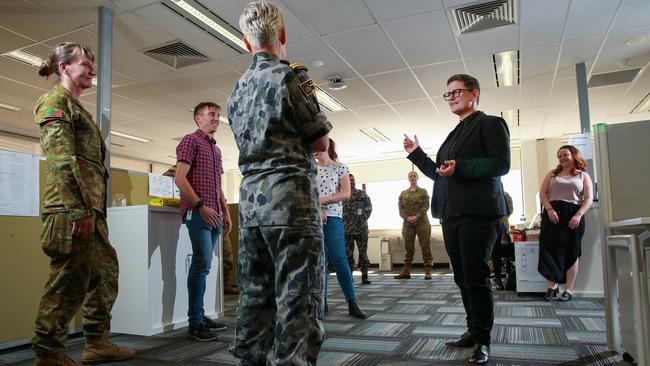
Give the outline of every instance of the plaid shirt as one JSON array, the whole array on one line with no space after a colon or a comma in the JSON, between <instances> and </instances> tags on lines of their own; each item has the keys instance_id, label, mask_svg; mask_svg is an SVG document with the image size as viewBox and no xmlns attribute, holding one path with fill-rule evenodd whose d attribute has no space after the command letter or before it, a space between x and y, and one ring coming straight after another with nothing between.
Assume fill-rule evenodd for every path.
<instances>
[{"instance_id":1,"label":"plaid shirt","mask_svg":"<svg viewBox=\"0 0 650 366\"><path fill-rule=\"evenodd\" d=\"M222 158L220 149L216 145L216 141L212 138L204 133L198 128L194 133L185 135L179 144L176 149L177 161L188 163L190 166L187 176L188 181L200 199L204 202L205 206L215 209L221 215L220 197L221 185L221 176L223 173ZM188 209L192 208L187 198L181 195L181 215L183 217Z\"/></svg>"}]
</instances>

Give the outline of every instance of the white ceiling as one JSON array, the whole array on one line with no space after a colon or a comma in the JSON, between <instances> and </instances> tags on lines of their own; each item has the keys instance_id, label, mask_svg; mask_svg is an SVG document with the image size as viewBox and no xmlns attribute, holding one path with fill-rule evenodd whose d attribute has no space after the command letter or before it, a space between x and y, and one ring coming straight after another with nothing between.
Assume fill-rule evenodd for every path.
<instances>
[{"instance_id":1,"label":"white ceiling","mask_svg":"<svg viewBox=\"0 0 650 366\"><path fill-rule=\"evenodd\" d=\"M520 124L511 126L511 137L515 145L518 141L560 137L580 130L574 64L585 61L589 75L639 67L643 70L632 82L589 89L591 122L617 123L650 119L650 113L629 113L650 90L650 0L518 0L519 24L458 36L450 9L473 0L275 0L285 11L289 59L309 65L312 60L324 61L323 67L311 67L310 76L326 90L328 75L340 74L349 86L345 90L327 91L350 109L328 115L335 127L331 135L339 145L339 155L348 162L404 156L401 150L402 133L417 134L427 151L434 152L457 120L440 96L446 89L446 79L454 73L468 73L477 77L482 84L481 109L493 115L509 109L520 109ZM189 109L201 101L212 100L224 106L234 83L249 64L251 57L233 50L163 6L160 0L5 0L0 3L0 54L20 49L43 57L60 41L82 41L96 49L98 6L108 6L114 13L112 124L114 130L148 138L152 143L141 143L114 137L113 154L156 162L173 164L177 139L195 128ZM38 130L32 116L33 102L53 84L37 76L36 68L0 56L0 102L20 107L24 110L13 112L0 109L0 131L38 138ZM209 57L210 61L176 70L144 55L143 51L174 40L182 41ZM497 88L492 60L493 53L520 50L521 85ZM235 28L246 0L199 0ZM227 170L236 169L237 151L229 127L221 126L217 134ZM391 139L377 144L358 130L375 127ZM96 95L93 88L81 97L90 112L95 112ZM626 46L624 41L644 35L648 40L638 46Z\"/></svg>"}]
</instances>

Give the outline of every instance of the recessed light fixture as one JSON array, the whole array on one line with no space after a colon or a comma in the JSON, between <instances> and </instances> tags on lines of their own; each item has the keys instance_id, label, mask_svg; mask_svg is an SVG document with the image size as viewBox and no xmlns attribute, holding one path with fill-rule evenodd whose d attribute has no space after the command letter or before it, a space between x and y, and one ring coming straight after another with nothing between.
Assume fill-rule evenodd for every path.
<instances>
[{"instance_id":1,"label":"recessed light fixture","mask_svg":"<svg viewBox=\"0 0 650 366\"><path fill-rule=\"evenodd\" d=\"M327 110L331 112L335 112L347 110L348 108L341 103L333 97L316 86L316 93L317 99L319 104Z\"/></svg>"},{"instance_id":2,"label":"recessed light fixture","mask_svg":"<svg viewBox=\"0 0 650 366\"><path fill-rule=\"evenodd\" d=\"M359 129L360 133L361 132L376 142L383 142L390 141L390 139L381 132L375 128L373 127L374 128L364 129Z\"/></svg>"},{"instance_id":3,"label":"recessed light fixture","mask_svg":"<svg viewBox=\"0 0 650 366\"><path fill-rule=\"evenodd\" d=\"M312 60L309 64L310 66L315 67L319 67L324 65L324 61L317 59L316 60Z\"/></svg>"},{"instance_id":4,"label":"recessed light fixture","mask_svg":"<svg viewBox=\"0 0 650 366\"><path fill-rule=\"evenodd\" d=\"M8 110L14 112L21 111L22 109L22 108L15 106L3 103L0 103L0 109L3 109Z\"/></svg>"},{"instance_id":5,"label":"recessed light fixture","mask_svg":"<svg viewBox=\"0 0 650 366\"><path fill-rule=\"evenodd\" d=\"M493 54L494 70L495 70L497 87L506 86L511 86L519 83L519 52L515 50Z\"/></svg>"},{"instance_id":6,"label":"recessed light fixture","mask_svg":"<svg viewBox=\"0 0 650 366\"><path fill-rule=\"evenodd\" d=\"M31 65L35 67L39 67L43 64L44 60L40 57L24 51L17 50L5 54L5 56L14 60L25 63Z\"/></svg>"},{"instance_id":7,"label":"recessed light fixture","mask_svg":"<svg viewBox=\"0 0 650 366\"><path fill-rule=\"evenodd\" d=\"M624 43L628 46L634 46L639 45L645 42L646 38L645 36L640 36L628 40Z\"/></svg>"},{"instance_id":8,"label":"recessed light fixture","mask_svg":"<svg viewBox=\"0 0 650 366\"><path fill-rule=\"evenodd\" d=\"M248 50L243 40L238 37L223 27L203 13L191 5L187 2L183 0L171 0L171 2L185 11L201 22L222 35L248 53Z\"/></svg>"},{"instance_id":9,"label":"recessed light fixture","mask_svg":"<svg viewBox=\"0 0 650 366\"><path fill-rule=\"evenodd\" d=\"M111 135L112 135L128 139L133 140L138 142L147 143L151 142L151 140L139 137L124 133L115 131L111 131Z\"/></svg>"}]
</instances>

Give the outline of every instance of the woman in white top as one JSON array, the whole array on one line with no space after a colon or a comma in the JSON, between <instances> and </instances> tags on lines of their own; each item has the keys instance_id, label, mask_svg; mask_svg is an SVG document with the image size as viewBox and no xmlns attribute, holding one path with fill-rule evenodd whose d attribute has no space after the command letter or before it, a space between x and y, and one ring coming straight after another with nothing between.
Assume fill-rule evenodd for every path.
<instances>
[{"instance_id":1,"label":"woman in white top","mask_svg":"<svg viewBox=\"0 0 650 366\"><path fill-rule=\"evenodd\" d=\"M581 241L585 228L584 215L592 204L593 200L592 180L586 172L586 163L578 149L570 145L563 145L557 152L559 163L557 167L549 172L545 177L540 190L540 198L544 208L542 219L540 235L540 248L538 270L548 281L548 287L546 298L549 302L555 298L559 292L558 284L566 284L564 292L559 296L558 301L570 301L573 296L573 284L578 271L578 260L581 255Z\"/></svg>"},{"instance_id":2,"label":"woman in white top","mask_svg":"<svg viewBox=\"0 0 650 366\"><path fill-rule=\"evenodd\" d=\"M330 138L328 151L314 153L318 164L318 173L316 181L319 190L325 247L325 286L324 291L325 309L327 313L327 260L335 267L337 279L346 298L350 315L363 319L367 317L357 304L352 277L345 252L344 237L344 231L342 219L342 202L349 199L351 192L348 169L345 165L337 161L338 156L335 149L335 142Z\"/></svg>"}]
</instances>

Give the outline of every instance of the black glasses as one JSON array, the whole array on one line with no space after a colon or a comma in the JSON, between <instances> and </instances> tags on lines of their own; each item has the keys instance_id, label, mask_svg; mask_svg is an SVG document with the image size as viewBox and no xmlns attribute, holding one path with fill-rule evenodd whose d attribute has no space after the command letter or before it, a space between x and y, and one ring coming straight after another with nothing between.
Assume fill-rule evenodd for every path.
<instances>
[{"instance_id":1,"label":"black glasses","mask_svg":"<svg viewBox=\"0 0 650 366\"><path fill-rule=\"evenodd\" d=\"M460 95L462 91L469 91L473 89L454 89L454 90L444 93L443 96L444 100L447 101L453 96L453 98L458 98Z\"/></svg>"}]
</instances>

